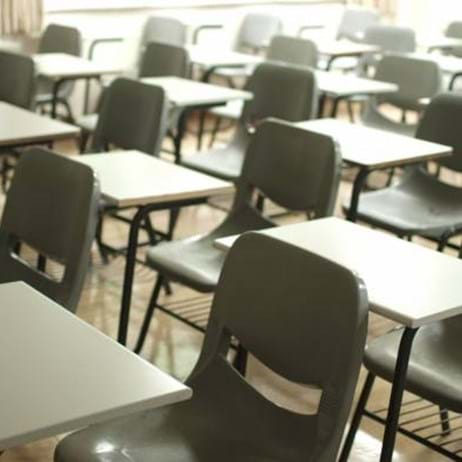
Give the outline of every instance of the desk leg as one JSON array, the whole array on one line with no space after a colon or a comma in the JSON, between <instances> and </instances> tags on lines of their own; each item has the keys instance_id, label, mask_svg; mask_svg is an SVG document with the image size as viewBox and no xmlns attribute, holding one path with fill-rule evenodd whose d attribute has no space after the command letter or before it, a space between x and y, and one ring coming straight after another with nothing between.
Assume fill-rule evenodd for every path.
<instances>
[{"instance_id":1,"label":"desk leg","mask_svg":"<svg viewBox=\"0 0 462 462\"><path fill-rule=\"evenodd\" d=\"M52 100L51 117L56 120L57 114L57 108L59 95L59 91L60 87L64 81L63 79L58 79L60 80L56 80L53 84L52 95Z\"/></svg>"},{"instance_id":2,"label":"desk leg","mask_svg":"<svg viewBox=\"0 0 462 462\"><path fill-rule=\"evenodd\" d=\"M181 113L178 119L177 128L177 132L174 141L174 155L176 164L181 164L182 146L182 142L186 131L187 121L189 114L188 110L184 109Z\"/></svg>"},{"instance_id":3,"label":"desk leg","mask_svg":"<svg viewBox=\"0 0 462 462\"><path fill-rule=\"evenodd\" d=\"M409 360L413 341L418 329L406 327L403 332L398 353L389 405L384 434L380 462L391 462L392 458L399 421L399 417L406 380Z\"/></svg>"},{"instance_id":4,"label":"desk leg","mask_svg":"<svg viewBox=\"0 0 462 462\"><path fill-rule=\"evenodd\" d=\"M367 168L361 167L354 181L352 193L349 210L347 214L347 220L354 222L356 222L359 202L359 197L365 183L370 172Z\"/></svg>"}]
</instances>

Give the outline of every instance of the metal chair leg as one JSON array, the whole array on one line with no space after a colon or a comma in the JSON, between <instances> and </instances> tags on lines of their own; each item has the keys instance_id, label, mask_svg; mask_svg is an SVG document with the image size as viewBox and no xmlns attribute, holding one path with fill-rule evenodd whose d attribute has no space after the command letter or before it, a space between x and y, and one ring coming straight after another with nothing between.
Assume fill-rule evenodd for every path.
<instances>
[{"instance_id":1,"label":"metal chair leg","mask_svg":"<svg viewBox=\"0 0 462 462\"><path fill-rule=\"evenodd\" d=\"M375 376L369 372L368 374L360 396L355 412L352 419L349 431L343 445L338 462L347 462L352 448L357 431L359 428L371 391L375 380Z\"/></svg>"},{"instance_id":2,"label":"metal chair leg","mask_svg":"<svg viewBox=\"0 0 462 462\"><path fill-rule=\"evenodd\" d=\"M209 149L211 149L216 141L217 135L221 127L222 118L220 117L216 117L213 128L211 133L211 137L209 143Z\"/></svg>"},{"instance_id":3,"label":"metal chair leg","mask_svg":"<svg viewBox=\"0 0 462 462\"><path fill-rule=\"evenodd\" d=\"M233 367L243 376L245 376L247 367L248 355L248 353L246 349L240 344L238 344L236 355L233 362Z\"/></svg>"},{"instance_id":4,"label":"metal chair leg","mask_svg":"<svg viewBox=\"0 0 462 462\"><path fill-rule=\"evenodd\" d=\"M134 351L135 353L139 354L143 347L150 325L157 303L161 288L164 284L164 277L160 274L159 274L150 299L149 303L143 322L136 344Z\"/></svg>"},{"instance_id":5,"label":"metal chair leg","mask_svg":"<svg viewBox=\"0 0 462 462\"><path fill-rule=\"evenodd\" d=\"M451 433L451 429L449 419L449 415L448 410L443 408L441 406L439 407L440 411L440 419L442 431L442 436L447 436Z\"/></svg>"}]
</instances>

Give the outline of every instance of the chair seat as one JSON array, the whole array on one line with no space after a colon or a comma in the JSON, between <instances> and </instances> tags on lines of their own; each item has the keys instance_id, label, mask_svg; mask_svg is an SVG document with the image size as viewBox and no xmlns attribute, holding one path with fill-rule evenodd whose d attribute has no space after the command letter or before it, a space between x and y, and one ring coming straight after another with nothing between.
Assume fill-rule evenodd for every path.
<instances>
[{"instance_id":1,"label":"chair seat","mask_svg":"<svg viewBox=\"0 0 462 462\"><path fill-rule=\"evenodd\" d=\"M372 109L368 109L363 115L361 121L362 124L369 127L389 131L397 134L414 137L417 129L417 125L409 124L399 123L392 120L381 114L378 110Z\"/></svg>"},{"instance_id":2,"label":"chair seat","mask_svg":"<svg viewBox=\"0 0 462 462\"><path fill-rule=\"evenodd\" d=\"M236 145L231 144L223 148L214 149L204 152L200 152L184 158L181 164L187 167L229 181L236 181L240 176L244 159L243 149Z\"/></svg>"},{"instance_id":3,"label":"chair seat","mask_svg":"<svg viewBox=\"0 0 462 462\"><path fill-rule=\"evenodd\" d=\"M90 133L94 133L98 120L98 114L96 113L93 113L89 114L85 114L76 119L76 125L80 127L84 132Z\"/></svg>"},{"instance_id":4,"label":"chair seat","mask_svg":"<svg viewBox=\"0 0 462 462\"><path fill-rule=\"evenodd\" d=\"M236 383L232 376L237 374L221 359L217 359L212 366L214 370L203 377L187 384L193 388L193 396L191 400L160 409L142 413L126 418L91 427L68 437L58 445L55 455L55 462L154 462L285 462L296 460L284 453L284 444L280 450L275 441L268 440L268 444L262 445L255 444L262 438L254 438L256 429L250 430L245 423L251 420L249 414L256 411L262 418L276 407L265 399L249 403L241 391L242 387L249 388L247 384L240 381ZM305 418L302 425L290 435L289 429L280 429L281 440L300 437L305 438L314 445L315 431L310 431L310 418ZM264 435L266 430L275 426L274 419L267 418L258 430L259 434ZM283 418L285 411L281 408L280 413Z\"/></svg>"},{"instance_id":5,"label":"chair seat","mask_svg":"<svg viewBox=\"0 0 462 462\"><path fill-rule=\"evenodd\" d=\"M424 234L430 234L439 238L443 232L447 230L454 232L462 226L462 189L444 183L420 170L415 170L401 181L398 185L372 192L362 194L359 201L358 218L367 222L384 228L401 235Z\"/></svg>"},{"instance_id":6,"label":"chair seat","mask_svg":"<svg viewBox=\"0 0 462 462\"><path fill-rule=\"evenodd\" d=\"M462 350L459 345L462 337L462 318L461 316L442 322L430 324L421 328L416 335L413 345L409 366L406 388L409 391L455 412L462 412ZM393 379L396 360L402 329L397 329L372 341L367 348L364 361L365 365L372 373L389 381Z\"/></svg>"},{"instance_id":7,"label":"chair seat","mask_svg":"<svg viewBox=\"0 0 462 462\"><path fill-rule=\"evenodd\" d=\"M223 106L219 106L210 110L209 112L219 117L234 120L239 120L241 116L244 104L243 101L233 101Z\"/></svg>"}]
</instances>

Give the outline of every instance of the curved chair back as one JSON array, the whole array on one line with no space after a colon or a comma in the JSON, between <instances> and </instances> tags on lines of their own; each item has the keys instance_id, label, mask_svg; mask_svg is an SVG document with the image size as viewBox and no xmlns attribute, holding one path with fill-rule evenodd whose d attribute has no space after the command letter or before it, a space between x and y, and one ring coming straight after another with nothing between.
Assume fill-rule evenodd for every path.
<instances>
[{"instance_id":1,"label":"curved chair back","mask_svg":"<svg viewBox=\"0 0 462 462\"><path fill-rule=\"evenodd\" d=\"M262 449L268 460L294 461L299 460L334 461L339 448L357 380L366 339L368 310L366 290L361 281L349 270L294 245L254 232L240 236L227 256L214 299L200 360L187 382L197 393L210 395L211 400L227 396L221 403L229 428L247 428L250 443ZM315 386L323 391L316 415L307 415L284 409L261 395L235 371L226 359L232 336L236 337L244 348L275 373L289 381L308 386Z\"/></svg>"},{"instance_id":2,"label":"curved chair back","mask_svg":"<svg viewBox=\"0 0 462 462\"><path fill-rule=\"evenodd\" d=\"M141 62L139 73L139 78L150 77L174 76L183 78L187 78L189 73L189 56L188 52L185 48L172 45L155 42L149 42L146 47Z\"/></svg>"},{"instance_id":3,"label":"curved chair back","mask_svg":"<svg viewBox=\"0 0 462 462\"><path fill-rule=\"evenodd\" d=\"M316 68L318 64L318 50L316 44L311 40L288 36L279 35L272 38L267 54L267 60L279 62L293 65L306 66L313 68Z\"/></svg>"},{"instance_id":4,"label":"curved chair back","mask_svg":"<svg viewBox=\"0 0 462 462\"><path fill-rule=\"evenodd\" d=\"M241 23L235 40L234 47L235 51L246 51L257 52L269 45L271 38L275 35L280 33L282 29L282 21L276 16L259 13L250 13L245 16Z\"/></svg>"},{"instance_id":5,"label":"curved chair back","mask_svg":"<svg viewBox=\"0 0 462 462\"><path fill-rule=\"evenodd\" d=\"M34 62L31 57L14 53L0 51L0 101L6 102L29 110L33 104L35 85L35 71Z\"/></svg>"},{"instance_id":6,"label":"curved chair back","mask_svg":"<svg viewBox=\"0 0 462 462\"><path fill-rule=\"evenodd\" d=\"M91 150L99 152L106 151L112 148L137 150L157 156L164 138L167 127L167 117L168 105L167 98L163 89L156 86L125 78L115 79L105 93L102 104L94 136Z\"/></svg>"},{"instance_id":7,"label":"curved chair back","mask_svg":"<svg viewBox=\"0 0 462 462\"><path fill-rule=\"evenodd\" d=\"M250 202L254 192L258 191L282 207L295 211L312 212L314 217L318 218L332 215L334 208L340 179L341 163L341 156L332 138L303 129L282 121L268 119L259 125L249 144L245 158L241 177L238 182L238 192L236 196L236 208L243 202Z\"/></svg>"},{"instance_id":8,"label":"curved chair back","mask_svg":"<svg viewBox=\"0 0 462 462\"><path fill-rule=\"evenodd\" d=\"M452 147L454 152L450 157L439 159L439 164L455 171L462 172L462 136L460 128L460 122L462 119L462 95L452 92L450 93L442 93L433 98L426 110L420 122L417 130L416 137L425 140L450 146Z\"/></svg>"},{"instance_id":9,"label":"curved chair back","mask_svg":"<svg viewBox=\"0 0 462 462\"><path fill-rule=\"evenodd\" d=\"M454 21L449 24L446 30L446 36L451 38L462 39L462 21ZM457 47L451 49L450 53L458 57L462 57L462 47Z\"/></svg>"},{"instance_id":10,"label":"curved chair back","mask_svg":"<svg viewBox=\"0 0 462 462\"><path fill-rule=\"evenodd\" d=\"M442 83L442 73L437 63L433 61L410 56L398 55L386 55L378 62L375 79L382 81L394 83L398 85L399 89L396 93L392 93L380 98L380 102L386 102L404 110L412 110L419 111L422 106L420 100L424 98L431 98L441 91Z\"/></svg>"},{"instance_id":11,"label":"curved chair back","mask_svg":"<svg viewBox=\"0 0 462 462\"><path fill-rule=\"evenodd\" d=\"M416 51L416 35L414 30L408 27L402 27L376 24L367 28L364 33L364 42L373 45L379 46L383 52L408 53L412 53Z\"/></svg>"},{"instance_id":12,"label":"curved chair back","mask_svg":"<svg viewBox=\"0 0 462 462\"><path fill-rule=\"evenodd\" d=\"M8 193L0 228L0 282L8 282L22 280L70 310L75 311L84 281L97 222L99 198L99 186L92 169L78 162L43 149L35 148L23 153L15 170L15 174ZM60 279L53 278L19 258L15 249L23 243L36 250L39 254L64 266L64 272Z\"/></svg>"},{"instance_id":13,"label":"curved chair back","mask_svg":"<svg viewBox=\"0 0 462 462\"><path fill-rule=\"evenodd\" d=\"M372 9L362 8L346 8L343 13L337 32L337 40L346 39L356 41L361 41L363 38L365 30L369 27L379 22L380 18L378 11Z\"/></svg>"},{"instance_id":14,"label":"curved chair back","mask_svg":"<svg viewBox=\"0 0 462 462\"><path fill-rule=\"evenodd\" d=\"M40 53L64 53L80 57L82 49L82 40L81 35L78 29L72 27L55 24L49 24L45 30L40 40L38 51Z\"/></svg>"},{"instance_id":15,"label":"curved chair back","mask_svg":"<svg viewBox=\"0 0 462 462\"><path fill-rule=\"evenodd\" d=\"M143 29L141 40L141 50L143 51L146 45L151 42L163 43L180 47L184 46L186 42L186 27L180 20L170 17L152 16L147 19Z\"/></svg>"}]
</instances>

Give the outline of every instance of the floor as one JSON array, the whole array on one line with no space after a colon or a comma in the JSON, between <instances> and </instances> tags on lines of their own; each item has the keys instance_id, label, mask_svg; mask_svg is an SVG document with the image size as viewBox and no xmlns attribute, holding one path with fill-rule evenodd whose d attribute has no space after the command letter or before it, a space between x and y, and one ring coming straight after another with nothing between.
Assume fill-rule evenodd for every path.
<instances>
[{"instance_id":1,"label":"floor","mask_svg":"<svg viewBox=\"0 0 462 462\"><path fill-rule=\"evenodd\" d=\"M163 313L158 312L141 356L179 379L186 378L194 365L201 347L203 334ZM116 336L121 293L121 284L124 262L122 257L112 258L109 264L103 266L95 249L93 253L93 263L90 269L77 314L82 318L112 337ZM308 410L316 407L317 393L311 390L296 388L276 376L252 359L249 368L249 380L265 394L287 407ZM175 238L207 232L223 219L225 213L216 207L200 206L182 210ZM153 284L155 273L138 265L134 291L129 345L133 345L134 339L141 322ZM365 419L358 434L350 460L356 462L378 460L382 430L381 426ZM28 462L51 461L54 447L58 441L57 437L4 452L1 462ZM437 462L445 458L399 435L394 460L401 462ZM127 225L109 219L105 229L105 240L114 244L125 244L127 237ZM379 380L371 400L371 408L385 408L389 393L389 385ZM388 330L392 325L382 318L372 315L370 319L370 338L374 337ZM195 294L175 284L172 297L164 297L164 301L186 299ZM345 173L339 196L339 203L349 196L351 186L350 175ZM161 228L166 225L167 217L166 213L155 213L155 225ZM280 218L282 222L293 222L304 217L291 215ZM56 148L65 153L74 150L68 145L61 145ZM226 207L230 202L227 197L218 201ZM364 374L362 370L360 384L363 382ZM342 215L338 207L337 214ZM383 181L383 177L375 180Z\"/></svg>"}]
</instances>

